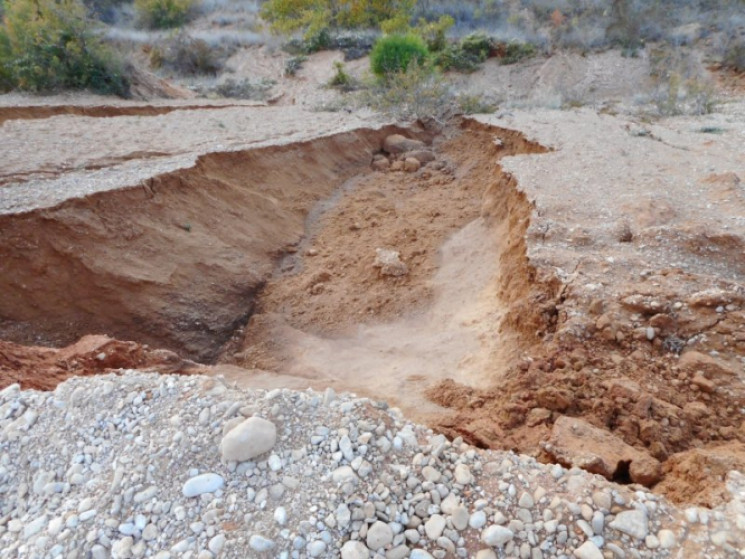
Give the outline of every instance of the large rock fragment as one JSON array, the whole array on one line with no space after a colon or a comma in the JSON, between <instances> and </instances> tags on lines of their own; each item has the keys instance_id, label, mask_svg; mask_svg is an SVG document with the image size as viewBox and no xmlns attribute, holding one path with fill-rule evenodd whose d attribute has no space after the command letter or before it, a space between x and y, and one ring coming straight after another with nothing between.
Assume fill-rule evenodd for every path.
<instances>
[{"instance_id":1,"label":"large rock fragment","mask_svg":"<svg viewBox=\"0 0 745 559\"><path fill-rule=\"evenodd\" d=\"M426 146L422 141L406 138L405 136L398 134L394 134L385 138L383 145L383 149L388 153L394 155L402 154L408 152L418 150L424 150Z\"/></svg>"},{"instance_id":2,"label":"large rock fragment","mask_svg":"<svg viewBox=\"0 0 745 559\"><path fill-rule=\"evenodd\" d=\"M627 444L623 440L604 430L596 427L581 419L562 416L557 419L548 442L544 444L544 449L552 458L560 463L579 467L589 472L599 474L611 480L623 478L628 475L632 482L650 486L659 481L661 473L661 464L650 455Z\"/></svg>"},{"instance_id":3,"label":"large rock fragment","mask_svg":"<svg viewBox=\"0 0 745 559\"><path fill-rule=\"evenodd\" d=\"M223 460L239 462L250 460L267 452L272 449L276 442L276 428L272 422L258 417L251 417L239 424L224 435L220 447Z\"/></svg>"}]
</instances>

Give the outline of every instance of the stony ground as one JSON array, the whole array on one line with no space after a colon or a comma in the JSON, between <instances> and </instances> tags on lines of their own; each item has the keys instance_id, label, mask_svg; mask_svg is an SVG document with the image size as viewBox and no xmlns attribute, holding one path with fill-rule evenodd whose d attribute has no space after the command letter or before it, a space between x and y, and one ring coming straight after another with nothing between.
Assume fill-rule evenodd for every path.
<instances>
[{"instance_id":1,"label":"stony ground","mask_svg":"<svg viewBox=\"0 0 745 559\"><path fill-rule=\"evenodd\" d=\"M533 459L505 452L479 450L406 421L398 411L381 402L344 395L289 390L249 391L229 387L219 378L154 375L130 370L117 375L69 379L51 392L22 391L14 384L0 392L0 557L128 558L133 557L340 557L344 559L460 557L575 557L582 559L621 557L734 557L745 552L745 478L734 472L729 479L732 500L725 509L680 509L638 486L618 486L580 470L537 464Z\"/></svg>"}]
</instances>

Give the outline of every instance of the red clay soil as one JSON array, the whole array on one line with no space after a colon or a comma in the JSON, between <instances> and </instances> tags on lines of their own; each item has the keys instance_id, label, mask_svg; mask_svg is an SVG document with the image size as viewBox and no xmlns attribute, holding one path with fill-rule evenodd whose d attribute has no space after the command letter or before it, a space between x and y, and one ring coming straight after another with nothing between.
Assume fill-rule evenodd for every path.
<instances>
[{"instance_id":1,"label":"red clay soil","mask_svg":"<svg viewBox=\"0 0 745 559\"><path fill-rule=\"evenodd\" d=\"M61 349L33 346L25 346L5 341L0 341L0 389L18 382L22 389L52 390L61 382L73 376L84 376L102 374L122 369L154 370L163 373L187 373L194 367L194 363L184 360L174 353L167 350L149 348L134 342L125 342L98 335L90 335L84 337L74 344Z\"/></svg>"}]
</instances>

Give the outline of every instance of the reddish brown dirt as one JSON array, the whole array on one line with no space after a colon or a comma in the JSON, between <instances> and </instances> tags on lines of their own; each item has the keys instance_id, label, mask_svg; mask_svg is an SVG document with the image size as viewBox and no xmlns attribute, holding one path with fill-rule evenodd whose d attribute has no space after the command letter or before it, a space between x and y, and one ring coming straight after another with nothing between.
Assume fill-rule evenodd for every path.
<instances>
[{"instance_id":1,"label":"reddish brown dirt","mask_svg":"<svg viewBox=\"0 0 745 559\"><path fill-rule=\"evenodd\" d=\"M412 173L401 171L373 172L355 177L336 205L330 207L310 229L308 238L293 256L282 264L277 274L262 291L260 303L247 327L244 341L236 339L226 351L227 360L246 367L279 370L291 357L285 349L279 324L314 335L335 337L351 333L360 324L381 324L402 318L427 308L432 302L432 277L440 264L439 249L447 238L480 216L485 191L498 187L501 179L496 161L504 154L539 153L545 148L527 141L519 133L469 123L438 138L435 145L438 160ZM373 266L377 248L397 250L409 269L408 274L400 277L385 277Z\"/></svg>"},{"instance_id":2,"label":"reddish brown dirt","mask_svg":"<svg viewBox=\"0 0 745 559\"><path fill-rule=\"evenodd\" d=\"M88 333L106 333L120 339L131 339L180 352L184 356L208 361L214 358L220 347L251 313L255 292L273 271L275 259L304 235L304 220L310 208L362 169L366 169L385 136L399 129L393 127L380 130L360 130L303 143L244 151L207 154L199 158L195 166L155 177L141 185L69 200L53 208L0 217L0 338L22 343L68 344Z\"/></svg>"},{"instance_id":3,"label":"reddish brown dirt","mask_svg":"<svg viewBox=\"0 0 745 559\"><path fill-rule=\"evenodd\" d=\"M19 383L23 389L52 390L61 382L71 377L101 374L121 369L140 369L172 374L185 373L194 368L195 364L182 359L176 354L166 350L149 348L133 342L125 342L98 335L92 335L84 337L73 345L60 349L31 346L24 346L0 340L0 389L14 383Z\"/></svg>"},{"instance_id":4,"label":"reddish brown dirt","mask_svg":"<svg viewBox=\"0 0 745 559\"><path fill-rule=\"evenodd\" d=\"M278 372L276 383L299 377L316 387L330 385L416 406L425 392L431 407L420 411L437 430L480 446L511 449L547 460L557 459L546 446L558 417L579 417L661 464L662 480L656 487L675 501L715 505L723 501L723 471L741 465L745 400L739 358L745 354L743 286L723 278L741 275L742 240L734 235L656 233L659 239L667 235L682 249L704 257L711 251L728 263L727 276L701 275L665 266L617 283L621 290L600 298L560 281L552 268L534 265L527 257L531 222L538 211L498 162L503 155L547 151L514 131L469 122L434 140L437 161L414 173L374 171L369 167L385 136L399 129L363 130L299 144L200 157L196 167L160 176L143 185L68 201L55 208L0 218L0 338L64 345L91 331L176 350L189 357L212 361L221 349L224 362ZM50 388L67 374L88 374L119 367L172 366L138 345L112 346L116 360L97 359L101 349L51 350L0 345L5 382L20 381L31 387ZM436 275L448 264L440 250L475 222L479 233L450 247L450 259L482 242L488 249L447 281L468 287L468 276L494 263L495 277L481 278L473 293L487 315L426 314L443 303ZM402 277L383 277L373 266L376 248L397 249L410 272ZM471 334L478 340L456 364L446 363L444 372L429 370L452 334L457 344ZM676 210L638 201L627 208L637 222L666 223ZM738 177L711 176L712 192L737 190ZM435 355L429 360L410 360L391 345L410 341L415 352ZM349 368L360 364L346 377L322 376L326 370ZM382 344L366 355L359 354L374 334ZM391 358L402 366L379 372L375 365ZM593 240L580 232L571 240L578 247ZM461 373L470 367L481 370L477 379ZM630 243L627 231L618 231L618 243ZM679 344L679 340L699 339L695 348ZM51 381L34 385L38 370ZM655 340L647 339L648 324L655 329ZM245 373L233 367L236 380Z\"/></svg>"}]
</instances>

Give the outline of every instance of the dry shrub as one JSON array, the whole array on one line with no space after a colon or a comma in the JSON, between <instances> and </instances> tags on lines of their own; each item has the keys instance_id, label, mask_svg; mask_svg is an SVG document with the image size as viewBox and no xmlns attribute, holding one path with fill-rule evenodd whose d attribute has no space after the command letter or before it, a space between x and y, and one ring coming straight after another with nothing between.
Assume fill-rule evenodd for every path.
<instances>
[{"instance_id":1,"label":"dry shrub","mask_svg":"<svg viewBox=\"0 0 745 559\"><path fill-rule=\"evenodd\" d=\"M224 53L218 48L213 48L204 40L194 38L185 33L181 32L161 46L153 47L150 52L150 64L156 68L166 68L184 76L207 75L216 75L222 68L222 60Z\"/></svg>"}]
</instances>

